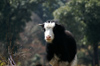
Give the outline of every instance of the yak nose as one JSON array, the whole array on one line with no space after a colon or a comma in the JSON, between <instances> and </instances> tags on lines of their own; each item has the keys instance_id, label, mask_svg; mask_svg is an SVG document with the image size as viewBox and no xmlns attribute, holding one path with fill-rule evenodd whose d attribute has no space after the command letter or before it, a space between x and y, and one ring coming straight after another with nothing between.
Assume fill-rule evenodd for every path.
<instances>
[{"instance_id":1,"label":"yak nose","mask_svg":"<svg viewBox=\"0 0 100 66\"><path fill-rule=\"evenodd\" d=\"M51 36L49 35L45 37L47 38L45 39L50 40L51 38Z\"/></svg>"}]
</instances>

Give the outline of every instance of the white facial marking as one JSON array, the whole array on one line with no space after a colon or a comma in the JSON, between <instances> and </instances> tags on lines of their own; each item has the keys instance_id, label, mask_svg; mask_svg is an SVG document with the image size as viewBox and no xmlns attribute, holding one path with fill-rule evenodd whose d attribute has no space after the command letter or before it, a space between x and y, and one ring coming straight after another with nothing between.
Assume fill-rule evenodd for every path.
<instances>
[{"instance_id":1,"label":"white facial marking","mask_svg":"<svg viewBox=\"0 0 100 66\"><path fill-rule=\"evenodd\" d=\"M44 34L46 42L51 43L52 43L52 41L54 38L53 27L54 29L55 23L53 23L49 22L51 23L44 23L44 27L45 31Z\"/></svg>"}]
</instances>

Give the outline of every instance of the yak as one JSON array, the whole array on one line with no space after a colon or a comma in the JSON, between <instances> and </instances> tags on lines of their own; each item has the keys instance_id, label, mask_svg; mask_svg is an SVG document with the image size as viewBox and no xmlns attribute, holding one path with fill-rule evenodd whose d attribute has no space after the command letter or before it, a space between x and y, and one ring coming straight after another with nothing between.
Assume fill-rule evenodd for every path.
<instances>
[{"instance_id":1,"label":"yak","mask_svg":"<svg viewBox=\"0 0 100 66\"><path fill-rule=\"evenodd\" d=\"M47 52L46 56L47 60L50 64L50 65L55 66L76 66L77 64L77 51L76 42L71 32L67 30L65 30L65 27L57 22L53 20L50 20L43 23L44 24L40 24L39 23L40 27L41 25L44 31L44 38L47 44L46 45L46 54Z\"/></svg>"}]
</instances>

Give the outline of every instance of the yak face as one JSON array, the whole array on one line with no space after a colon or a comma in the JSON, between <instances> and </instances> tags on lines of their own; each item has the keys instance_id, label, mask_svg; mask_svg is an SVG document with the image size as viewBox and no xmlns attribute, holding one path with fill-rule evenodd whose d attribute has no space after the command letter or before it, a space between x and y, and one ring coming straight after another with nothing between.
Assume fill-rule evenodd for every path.
<instances>
[{"instance_id":1,"label":"yak face","mask_svg":"<svg viewBox=\"0 0 100 66\"><path fill-rule=\"evenodd\" d=\"M51 43L52 43L52 42L54 38L54 34L53 30L55 26L55 23L50 23L52 22L48 23L44 23L44 31L45 29L44 34L46 42Z\"/></svg>"},{"instance_id":2,"label":"yak face","mask_svg":"<svg viewBox=\"0 0 100 66\"><path fill-rule=\"evenodd\" d=\"M43 27L44 31L44 38L46 42L51 43L52 43L52 42L54 38L54 32L53 31L56 24L55 23L55 22L48 21L50 22L46 22L43 24L38 24L41 25Z\"/></svg>"},{"instance_id":3,"label":"yak face","mask_svg":"<svg viewBox=\"0 0 100 66\"><path fill-rule=\"evenodd\" d=\"M52 41L56 38L58 38L61 34L61 32L64 32L64 27L56 22L54 21L48 21L42 24L38 24L40 25L40 27L41 25L44 30L44 38L46 42L51 43L52 43Z\"/></svg>"}]
</instances>

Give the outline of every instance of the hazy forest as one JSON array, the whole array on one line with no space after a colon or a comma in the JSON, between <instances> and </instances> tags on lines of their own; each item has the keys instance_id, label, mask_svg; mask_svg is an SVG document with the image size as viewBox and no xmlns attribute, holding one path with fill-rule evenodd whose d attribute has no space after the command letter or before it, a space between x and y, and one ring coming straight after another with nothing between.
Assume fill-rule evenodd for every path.
<instances>
[{"instance_id":1,"label":"hazy forest","mask_svg":"<svg viewBox=\"0 0 100 66\"><path fill-rule=\"evenodd\" d=\"M78 66L100 66L100 0L0 0L0 66L37 66L35 65L40 64L43 66L50 66L46 60L45 55L45 43L43 31L40 26L38 26L39 23L43 23L48 20L57 20L62 24L63 24L66 29L73 33L77 43L77 50L78 62Z\"/></svg>"}]
</instances>

